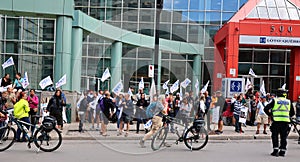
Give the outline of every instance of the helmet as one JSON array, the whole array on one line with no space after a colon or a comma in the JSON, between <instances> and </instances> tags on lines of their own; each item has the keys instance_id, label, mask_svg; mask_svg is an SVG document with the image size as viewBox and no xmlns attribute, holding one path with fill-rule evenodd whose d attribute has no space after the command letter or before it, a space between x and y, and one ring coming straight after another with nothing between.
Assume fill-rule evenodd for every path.
<instances>
[{"instance_id":1,"label":"helmet","mask_svg":"<svg viewBox=\"0 0 300 162\"><path fill-rule=\"evenodd\" d=\"M287 96L287 92L288 92L286 89L280 88L278 89L276 95L277 93L277 97L286 97Z\"/></svg>"}]
</instances>

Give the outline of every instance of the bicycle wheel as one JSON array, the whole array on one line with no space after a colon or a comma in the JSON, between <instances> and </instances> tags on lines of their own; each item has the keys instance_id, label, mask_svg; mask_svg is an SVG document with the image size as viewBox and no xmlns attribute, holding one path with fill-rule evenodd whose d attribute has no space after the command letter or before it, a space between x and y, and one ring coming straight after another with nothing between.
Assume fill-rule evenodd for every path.
<instances>
[{"instance_id":1,"label":"bicycle wheel","mask_svg":"<svg viewBox=\"0 0 300 162\"><path fill-rule=\"evenodd\" d=\"M54 151L59 148L62 142L62 138L61 134L57 128L52 129L51 131L47 131L42 127L35 132L34 137L34 142L36 146L37 147L43 151L48 152L50 152Z\"/></svg>"},{"instance_id":2,"label":"bicycle wheel","mask_svg":"<svg viewBox=\"0 0 300 162\"><path fill-rule=\"evenodd\" d=\"M161 147L165 142L167 136L168 130L168 128L165 128L164 127L160 128L157 132L153 137L151 144L151 147L153 151L159 150Z\"/></svg>"},{"instance_id":3,"label":"bicycle wheel","mask_svg":"<svg viewBox=\"0 0 300 162\"><path fill-rule=\"evenodd\" d=\"M16 134L16 130L14 128L7 126L0 129L0 152L4 151L11 147L13 145Z\"/></svg>"},{"instance_id":4,"label":"bicycle wheel","mask_svg":"<svg viewBox=\"0 0 300 162\"><path fill-rule=\"evenodd\" d=\"M185 134L183 139L186 146L187 147L191 150L199 150L203 148L207 143L208 141L208 134L205 128L203 127L200 128L200 130L198 130L194 127L190 127Z\"/></svg>"}]
</instances>

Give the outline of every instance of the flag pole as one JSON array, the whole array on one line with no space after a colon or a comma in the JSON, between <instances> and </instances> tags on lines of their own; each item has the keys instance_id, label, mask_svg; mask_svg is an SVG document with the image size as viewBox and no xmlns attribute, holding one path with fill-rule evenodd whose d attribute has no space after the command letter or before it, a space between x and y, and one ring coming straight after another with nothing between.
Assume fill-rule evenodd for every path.
<instances>
[{"instance_id":1,"label":"flag pole","mask_svg":"<svg viewBox=\"0 0 300 162\"><path fill-rule=\"evenodd\" d=\"M15 73L18 73L16 67L14 63L13 67L14 66Z\"/></svg>"}]
</instances>

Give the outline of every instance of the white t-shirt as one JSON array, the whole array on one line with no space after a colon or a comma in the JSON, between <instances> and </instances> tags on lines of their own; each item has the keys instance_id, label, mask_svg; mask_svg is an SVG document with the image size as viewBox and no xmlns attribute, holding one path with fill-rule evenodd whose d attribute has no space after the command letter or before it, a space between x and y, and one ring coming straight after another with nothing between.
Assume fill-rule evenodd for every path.
<instances>
[{"instance_id":1,"label":"white t-shirt","mask_svg":"<svg viewBox=\"0 0 300 162\"><path fill-rule=\"evenodd\" d=\"M264 106L261 101L260 101L257 106L258 112L259 110L258 115L266 115L266 113L264 111L265 106L267 106L268 102L266 101L264 102Z\"/></svg>"}]
</instances>

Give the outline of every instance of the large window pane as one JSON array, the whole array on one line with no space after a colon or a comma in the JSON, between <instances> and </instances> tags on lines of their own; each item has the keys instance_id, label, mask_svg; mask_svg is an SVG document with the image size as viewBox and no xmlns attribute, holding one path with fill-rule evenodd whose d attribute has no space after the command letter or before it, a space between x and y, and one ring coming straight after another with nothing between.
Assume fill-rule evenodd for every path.
<instances>
[{"instance_id":1,"label":"large window pane","mask_svg":"<svg viewBox=\"0 0 300 162\"><path fill-rule=\"evenodd\" d=\"M221 10L221 0L207 0L206 3L206 10Z\"/></svg>"},{"instance_id":2,"label":"large window pane","mask_svg":"<svg viewBox=\"0 0 300 162\"><path fill-rule=\"evenodd\" d=\"M173 12L173 23L183 23L187 22L188 18L188 12L182 11L175 11L177 12Z\"/></svg>"},{"instance_id":3,"label":"large window pane","mask_svg":"<svg viewBox=\"0 0 300 162\"><path fill-rule=\"evenodd\" d=\"M174 10L179 9L187 10L188 8L188 0L174 0Z\"/></svg>"},{"instance_id":4,"label":"large window pane","mask_svg":"<svg viewBox=\"0 0 300 162\"><path fill-rule=\"evenodd\" d=\"M190 10L204 10L205 8L205 0L190 0Z\"/></svg>"},{"instance_id":5,"label":"large window pane","mask_svg":"<svg viewBox=\"0 0 300 162\"><path fill-rule=\"evenodd\" d=\"M270 70L270 75L279 75L284 76L285 74L285 66L281 65L271 65Z\"/></svg>"},{"instance_id":6,"label":"large window pane","mask_svg":"<svg viewBox=\"0 0 300 162\"><path fill-rule=\"evenodd\" d=\"M6 44L6 53L19 53L19 48L21 47L20 42L14 41L7 41Z\"/></svg>"},{"instance_id":7,"label":"large window pane","mask_svg":"<svg viewBox=\"0 0 300 162\"><path fill-rule=\"evenodd\" d=\"M150 60L153 56L154 52L152 49L140 48L138 50L138 58L150 58Z\"/></svg>"},{"instance_id":8,"label":"large window pane","mask_svg":"<svg viewBox=\"0 0 300 162\"><path fill-rule=\"evenodd\" d=\"M163 9L166 10L171 10L172 8L172 1L174 0L164 0Z\"/></svg>"},{"instance_id":9,"label":"large window pane","mask_svg":"<svg viewBox=\"0 0 300 162\"><path fill-rule=\"evenodd\" d=\"M43 41L54 41L54 31L55 27L54 24L54 20L41 20L39 21L40 25L40 29L39 33L40 35L40 39L38 40Z\"/></svg>"},{"instance_id":10,"label":"large window pane","mask_svg":"<svg viewBox=\"0 0 300 162\"><path fill-rule=\"evenodd\" d=\"M207 12L206 15L206 24L220 24L221 18L221 13L219 12Z\"/></svg>"},{"instance_id":11,"label":"large window pane","mask_svg":"<svg viewBox=\"0 0 300 162\"><path fill-rule=\"evenodd\" d=\"M239 53L239 62L252 62L252 50L240 50Z\"/></svg>"},{"instance_id":12,"label":"large window pane","mask_svg":"<svg viewBox=\"0 0 300 162\"><path fill-rule=\"evenodd\" d=\"M106 19L106 20L110 20L119 21L121 20L121 15L122 17L121 13L121 9L117 9L107 8ZM102 13L102 10L101 11Z\"/></svg>"},{"instance_id":13,"label":"large window pane","mask_svg":"<svg viewBox=\"0 0 300 162\"><path fill-rule=\"evenodd\" d=\"M222 24L223 24L230 20L231 18L235 13L233 12L225 12L227 13L223 12L222 15Z\"/></svg>"},{"instance_id":14,"label":"large window pane","mask_svg":"<svg viewBox=\"0 0 300 162\"><path fill-rule=\"evenodd\" d=\"M189 21L191 22L195 22L200 24L204 24L204 20L205 14L204 12L190 12L189 17Z\"/></svg>"},{"instance_id":15,"label":"large window pane","mask_svg":"<svg viewBox=\"0 0 300 162\"><path fill-rule=\"evenodd\" d=\"M190 25L189 28L189 42L192 43L198 43L202 44L203 43L203 39L204 33L203 26L195 25Z\"/></svg>"},{"instance_id":16,"label":"large window pane","mask_svg":"<svg viewBox=\"0 0 300 162\"><path fill-rule=\"evenodd\" d=\"M270 55L271 59L271 63L284 63L285 61L285 52L283 51L271 51L271 57Z\"/></svg>"},{"instance_id":17,"label":"large window pane","mask_svg":"<svg viewBox=\"0 0 300 162\"><path fill-rule=\"evenodd\" d=\"M138 0L122 0L124 1L123 4L124 2L124 7L137 8L138 6Z\"/></svg>"},{"instance_id":18,"label":"large window pane","mask_svg":"<svg viewBox=\"0 0 300 162\"><path fill-rule=\"evenodd\" d=\"M161 14L161 19L160 17L161 22L171 22L172 19L171 18L172 12L167 11L163 10Z\"/></svg>"},{"instance_id":19,"label":"large window pane","mask_svg":"<svg viewBox=\"0 0 300 162\"><path fill-rule=\"evenodd\" d=\"M253 66L250 64L239 63L238 70L238 74L241 75L248 75L249 71L249 69Z\"/></svg>"},{"instance_id":20,"label":"large window pane","mask_svg":"<svg viewBox=\"0 0 300 162\"><path fill-rule=\"evenodd\" d=\"M39 54L52 55L54 55L54 44L52 43L39 43Z\"/></svg>"},{"instance_id":21,"label":"large window pane","mask_svg":"<svg viewBox=\"0 0 300 162\"><path fill-rule=\"evenodd\" d=\"M122 0L106 0L107 2L106 6L111 7L122 7Z\"/></svg>"},{"instance_id":22,"label":"large window pane","mask_svg":"<svg viewBox=\"0 0 300 162\"><path fill-rule=\"evenodd\" d=\"M38 35L38 20L36 19L24 19L23 24L23 28L22 28L23 33L23 37L22 39L24 40L37 41Z\"/></svg>"},{"instance_id":23,"label":"large window pane","mask_svg":"<svg viewBox=\"0 0 300 162\"><path fill-rule=\"evenodd\" d=\"M254 51L254 62L258 62L267 63L269 62L269 51Z\"/></svg>"},{"instance_id":24,"label":"large window pane","mask_svg":"<svg viewBox=\"0 0 300 162\"><path fill-rule=\"evenodd\" d=\"M104 7L105 5L105 0L90 0L90 6L93 7L100 7L98 6Z\"/></svg>"},{"instance_id":25,"label":"large window pane","mask_svg":"<svg viewBox=\"0 0 300 162\"><path fill-rule=\"evenodd\" d=\"M140 27L139 31L142 35L143 34L151 36L154 36L154 24L152 23L140 23L140 24L139 28Z\"/></svg>"},{"instance_id":26,"label":"large window pane","mask_svg":"<svg viewBox=\"0 0 300 162\"><path fill-rule=\"evenodd\" d=\"M169 24L160 24L160 38L169 39L170 39L170 33L171 25Z\"/></svg>"},{"instance_id":27,"label":"large window pane","mask_svg":"<svg viewBox=\"0 0 300 162\"><path fill-rule=\"evenodd\" d=\"M140 12L140 16L139 14L140 18L140 21L145 22L154 22L154 20L155 10L149 9L141 9Z\"/></svg>"},{"instance_id":28,"label":"large window pane","mask_svg":"<svg viewBox=\"0 0 300 162\"><path fill-rule=\"evenodd\" d=\"M268 65L266 64L254 64L252 68L256 75L268 75ZM249 72L249 69L248 70Z\"/></svg>"},{"instance_id":29,"label":"large window pane","mask_svg":"<svg viewBox=\"0 0 300 162\"><path fill-rule=\"evenodd\" d=\"M19 39L19 19L17 18L7 18L6 36L6 39Z\"/></svg>"},{"instance_id":30,"label":"large window pane","mask_svg":"<svg viewBox=\"0 0 300 162\"><path fill-rule=\"evenodd\" d=\"M154 8L155 6L155 0L140 0L140 7L143 8Z\"/></svg>"},{"instance_id":31,"label":"large window pane","mask_svg":"<svg viewBox=\"0 0 300 162\"><path fill-rule=\"evenodd\" d=\"M186 36L187 32L187 25L175 24L173 24L172 27L172 40L183 41L185 41L186 43L187 37L186 39L187 34Z\"/></svg>"},{"instance_id":32,"label":"large window pane","mask_svg":"<svg viewBox=\"0 0 300 162\"><path fill-rule=\"evenodd\" d=\"M223 11L237 11L238 9L238 0L223 0Z\"/></svg>"}]
</instances>

